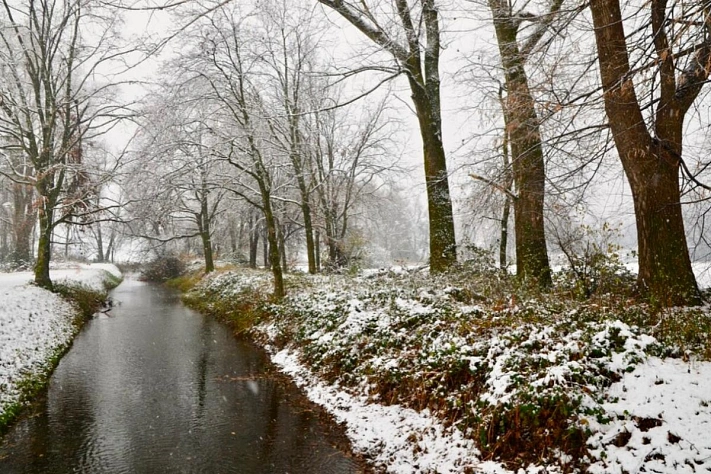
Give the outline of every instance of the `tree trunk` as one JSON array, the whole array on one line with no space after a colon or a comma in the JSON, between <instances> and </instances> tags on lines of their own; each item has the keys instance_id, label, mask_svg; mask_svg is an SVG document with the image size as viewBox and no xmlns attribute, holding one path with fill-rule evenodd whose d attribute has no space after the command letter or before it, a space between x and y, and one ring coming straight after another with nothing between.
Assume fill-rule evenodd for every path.
<instances>
[{"instance_id":1,"label":"tree trunk","mask_svg":"<svg viewBox=\"0 0 711 474\"><path fill-rule=\"evenodd\" d=\"M268 251L269 261L274 280L274 297L280 299L284 297L285 293L279 248L277 222L271 206L271 201L268 195L263 195L264 213L267 230Z\"/></svg>"},{"instance_id":2,"label":"tree trunk","mask_svg":"<svg viewBox=\"0 0 711 474\"><path fill-rule=\"evenodd\" d=\"M266 270L270 269L269 253L269 240L267 232L266 234L266 229L261 229L264 231L262 237L262 256L263 266Z\"/></svg>"},{"instance_id":3,"label":"tree trunk","mask_svg":"<svg viewBox=\"0 0 711 474\"><path fill-rule=\"evenodd\" d=\"M655 36L655 46L658 52L661 83L659 104L654 123L657 136L653 138L647 127L633 84L619 0L593 0L590 5L593 18L607 116L617 149L632 191L637 227L639 270L637 283L639 291L666 306L699 304L701 299L691 265L685 233L680 200L679 171L682 153L682 129L684 117L706 78L698 83L694 77L680 81L680 91L675 83L673 56L668 48L664 31L664 3L652 2L652 8L661 8L661 18L653 27L658 30ZM689 95L693 89L696 95Z\"/></svg>"},{"instance_id":4,"label":"tree trunk","mask_svg":"<svg viewBox=\"0 0 711 474\"><path fill-rule=\"evenodd\" d=\"M641 171L636 169L631 172L637 175L639 179L629 180L638 183L643 179L644 185L635 185L633 191L637 228L639 269L638 286L642 293L650 295L664 306L673 306L700 302L698 289L691 265L685 234L679 191L678 167L670 165L667 157L659 157L652 154L651 158L655 163L654 170Z\"/></svg>"},{"instance_id":5,"label":"tree trunk","mask_svg":"<svg viewBox=\"0 0 711 474\"><path fill-rule=\"evenodd\" d=\"M280 231L278 236L279 238L279 250L281 258L282 270L288 273L287 269L288 269L286 250L285 239L285 234L283 226L280 226Z\"/></svg>"},{"instance_id":6,"label":"tree trunk","mask_svg":"<svg viewBox=\"0 0 711 474\"><path fill-rule=\"evenodd\" d=\"M533 280L545 287L552 285L551 272L547 252L543 214L545 191L545 168L539 122L524 67L524 60L517 42L517 34L519 21L504 13L498 2L490 1L490 8L494 17L494 23L505 79L507 93L504 110L506 130L510 147L514 181L518 198L513 202L516 250L517 277L524 280Z\"/></svg>"},{"instance_id":7,"label":"tree trunk","mask_svg":"<svg viewBox=\"0 0 711 474\"><path fill-rule=\"evenodd\" d=\"M500 269L504 270L508 267L507 256L508 226L511 204L510 198L506 196L505 199L501 222L499 252L499 261Z\"/></svg>"},{"instance_id":8,"label":"tree trunk","mask_svg":"<svg viewBox=\"0 0 711 474\"><path fill-rule=\"evenodd\" d=\"M423 144L425 176L430 227L429 233L430 239L430 268L433 273L439 273L445 271L456 262L456 247L453 215L449 189L447 168L444 148L441 139L441 123L439 117L440 110L433 110L424 92L413 93ZM417 90L417 86L411 85L413 89Z\"/></svg>"},{"instance_id":9,"label":"tree trunk","mask_svg":"<svg viewBox=\"0 0 711 474\"><path fill-rule=\"evenodd\" d=\"M32 238L34 227L34 216L30 219L26 219L20 222L14 229L14 243L13 260L17 263L22 263L27 264L33 260L32 243Z\"/></svg>"},{"instance_id":10,"label":"tree trunk","mask_svg":"<svg viewBox=\"0 0 711 474\"><path fill-rule=\"evenodd\" d=\"M439 22L439 16L434 0L421 0L422 16L420 21L414 20L407 0L397 0L393 3L400 22L401 32L405 39L404 45L392 40L390 31L383 30L371 12L359 10L340 0L318 0L323 4L338 12L372 41L393 55L407 75L420 130L423 148L425 177L429 216L430 272L435 273L444 272L456 263L456 240L445 153L442 141L439 62L441 50ZM424 39L420 36L424 29Z\"/></svg>"},{"instance_id":11,"label":"tree trunk","mask_svg":"<svg viewBox=\"0 0 711 474\"><path fill-rule=\"evenodd\" d=\"M50 290L54 289L50 276L51 244L51 238L53 230L52 221L52 209L44 204L39 217L39 235L37 259L34 268L34 283L38 286Z\"/></svg>"},{"instance_id":12,"label":"tree trunk","mask_svg":"<svg viewBox=\"0 0 711 474\"><path fill-rule=\"evenodd\" d=\"M110 263L114 263L114 254L115 234L115 230L112 228L107 247L105 254L105 258L109 259Z\"/></svg>"},{"instance_id":13,"label":"tree trunk","mask_svg":"<svg viewBox=\"0 0 711 474\"><path fill-rule=\"evenodd\" d=\"M441 49L438 11L433 0L423 0L422 5L422 15L424 22L427 46L423 49L422 68L411 68L409 77L413 100L418 117L423 144L424 156L425 177L427 192L430 229L430 271L436 274L447 270L457 262L455 232L451 199L449 189L447 165L442 137L442 125L440 91L439 61ZM413 30L411 24L406 26L409 35ZM412 52L417 48L410 39ZM407 60L412 67L412 56Z\"/></svg>"},{"instance_id":14,"label":"tree trunk","mask_svg":"<svg viewBox=\"0 0 711 474\"><path fill-rule=\"evenodd\" d=\"M96 223L96 231L97 253L97 263L103 263L105 259L103 244L103 239L101 227L101 223Z\"/></svg>"},{"instance_id":15,"label":"tree trunk","mask_svg":"<svg viewBox=\"0 0 711 474\"><path fill-rule=\"evenodd\" d=\"M201 212L197 215L199 231L202 243L205 265L205 273L210 273L215 270L211 237L211 230L208 204L206 196L203 196L201 200Z\"/></svg>"},{"instance_id":16,"label":"tree trunk","mask_svg":"<svg viewBox=\"0 0 711 474\"><path fill-rule=\"evenodd\" d=\"M320 249L320 233L317 229L315 232L314 241L315 266L317 272L320 272L321 268Z\"/></svg>"},{"instance_id":17,"label":"tree trunk","mask_svg":"<svg viewBox=\"0 0 711 474\"><path fill-rule=\"evenodd\" d=\"M228 219L228 231L230 243L230 249L233 257L237 255L238 249L238 242L236 226L234 220L234 218L230 216Z\"/></svg>"},{"instance_id":18,"label":"tree trunk","mask_svg":"<svg viewBox=\"0 0 711 474\"><path fill-rule=\"evenodd\" d=\"M252 215L250 213L249 224L250 222L249 243L249 267L253 269L257 269L257 259L259 247L259 229L257 224L254 220Z\"/></svg>"},{"instance_id":19,"label":"tree trunk","mask_svg":"<svg viewBox=\"0 0 711 474\"><path fill-rule=\"evenodd\" d=\"M500 269L506 271L508 264L507 255L508 241L509 221L512 198L507 194L505 194L501 221L499 251L499 261ZM509 134L508 127L505 125L503 134L502 153L505 177L504 184L504 189L510 193L513 183L513 177L510 169L509 148ZM500 91L500 102L505 115L506 109L505 104L501 96L501 88Z\"/></svg>"},{"instance_id":20,"label":"tree trunk","mask_svg":"<svg viewBox=\"0 0 711 474\"><path fill-rule=\"evenodd\" d=\"M304 222L304 229L306 241L308 268L309 274L316 274L317 270L316 243L315 245L313 227L311 215L311 209L309 204L307 203L302 204L302 210Z\"/></svg>"}]
</instances>

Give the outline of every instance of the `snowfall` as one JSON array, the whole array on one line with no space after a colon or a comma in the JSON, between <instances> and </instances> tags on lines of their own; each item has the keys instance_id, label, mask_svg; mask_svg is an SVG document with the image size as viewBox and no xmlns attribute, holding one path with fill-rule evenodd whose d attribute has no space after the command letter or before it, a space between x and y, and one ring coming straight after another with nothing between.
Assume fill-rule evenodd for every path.
<instances>
[{"instance_id":1,"label":"snowfall","mask_svg":"<svg viewBox=\"0 0 711 474\"><path fill-rule=\"evenodd\" d=\"M640 349L654 342L650 337L632 332L624 323L618 322L615 329L626 337L626 350L610 359L611 369L627 367L625 357L633 353L638 358L634 368L607 389L603 406L611 421L602 425L591 419L587 422L593 433L588 442L591 454L589 473L688 473L711 472L711 363L687 358L662 359L641 354ZM419 412L400 406L375 403L372 398L326 382L303 363L298 347L279 348L267 345L274 363L303 389L312 401L322 406L344 425L355 452L362 453L379 471L395 473L453 473L476 472L498 474L513 472L492 461L482 461L474 443L455 428L446 426L426 410ZM74 334L72 308L57 296L29 284L30 273L0 274L0 408L14 402L19 396L15 384L22 375L37 369L56 348L68 343ZM56 281L65 279L101 287L103 270L119 276L116 267L104 265L77 265L72 268L54 269L51 277ZM369 323L357 303L352 303L345 323L328 334L319 333L319 340L328 341L346 333L355 334ZM501 370L491 384L491 396L505 397L507 374ZM559 473L561 468L542 465L531 465L516 474ZM269 336L276 330L271 324L259 329ZM556 353L548 353L546 357L556 359Z\"/></svg>"},{"instance_id":2,"label":"snowfall","mask_svg":"<svg viewBox=\"0 0 711 474\"><path fill-rule=\"evenodd\" d=\"M77 330L74 321L78 313L70 304L58 295L32 285L33 274L29 272L18 272L14 273L0 273L0 419L8 407L19 402L21 395L18 385L23 379L45 372L47 361L63 347L70 343ZM75 282L100 290L104 290L105 271L119 278L122 273L112 264L71 264L52 269L50 273L53 282Z\"/></svg>"}]
</instances>

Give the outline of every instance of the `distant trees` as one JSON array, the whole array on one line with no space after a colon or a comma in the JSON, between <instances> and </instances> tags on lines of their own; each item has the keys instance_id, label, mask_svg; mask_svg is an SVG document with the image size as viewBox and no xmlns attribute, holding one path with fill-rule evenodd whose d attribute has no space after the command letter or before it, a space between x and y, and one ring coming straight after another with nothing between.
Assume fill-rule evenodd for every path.
<instances>
[{"instance_id":1,"label":"distant trees","mask_svg":"<svg viewBox=\"0 0 711 474\"><path fill-rule=\"evenodd\" d=\"M393 126L387 121L384 101L380 102L371 110L362 110L359 116L350 106L317 112L312 116L310 170L315 187L320 233L324 240L329 267L334 270L344 266L349 262L346 240L351 227L354 210L361 204L365 197L373 194L373 185L382 181L386 174L396 166L396 160L392 158L397 153L393 145Z\"/></svg>"},{"instance_id":2,"label":"distant trees","mask_svg":"<svg viewBox=\"0 0 711 474\"><path fill-rule=\"evenodd\" d=\"M4 160L0 163L5 175L11 173L15 175L12 180L6 176L1 180L3 191L0 199L3 231L2 260L10 262L14 267L24 267L33 261L32 239L36 225L37 214L35 204L35 190L31 184L24 183L20 177L29 175L31 171L25 156L17 150L6 149L4 153Z\"/></svg>"},{"instance_id":3,"label":"distant trees","mask_svg":"<svg viewBox=\"0 0 711 474\"><path fill-rule=\"evenodd\" d=\"M199 238L206 274L215 270L213 239L217 218L224 210L221 206L225 192L221 185L224 179L225 166L218 158L215 151L218 139L213 132L216 123L210 117L213 111L210 103L196 99L199 95L171 85L167 85L154 93L143 114L139 152L140 156L132 167L128 181L135 203L133 216L139 219L131 226L135 235L141 236L158 243L167 243L174 240Z\"/></svg>"},{"instance_id":4,"label":"distant trees","mask_svg":"<svg viewBox=\"0 0 711 474\"><path fill-rule=\"evenodd\" d=\"M195 236L184 226L176 230L176 215L188 216L187 196L196 203L209 193L214 206L209 206L209 237L219 234L222 241L217 247L229 248L232 255L239 256L244 245L249 266L256 266L261 245L274 278L274 296L284 296L283 275L287 265L288 242L301 235L305 244L309 272L319 271L321 240L325 243L330 267L346 265L348 259L344 243L350 228L351 214L366 188L372 189L377 176L396 166L398 154L391 143L395 127L390 124L384 103L371 107L344 106L337 101L339 86L320 74L320 60L310 10L276 1L264 1L257 12L239 5L225 5L203 15L195 28L186 29L181 36L188 46L179 58L165 65L166 85L161 94L156 94L141 127L141 148L131 187L137 205L133 206L134 229L158 242ZM196 184L205 174L198 161L205 159L211 170L201 183L209 183L201 195ZM226 216L226 223L213 220L217 214ZM206 256L215 242L202 246ZM194 220L201 235L200 219Z\"/></svg>"}]
</instances>

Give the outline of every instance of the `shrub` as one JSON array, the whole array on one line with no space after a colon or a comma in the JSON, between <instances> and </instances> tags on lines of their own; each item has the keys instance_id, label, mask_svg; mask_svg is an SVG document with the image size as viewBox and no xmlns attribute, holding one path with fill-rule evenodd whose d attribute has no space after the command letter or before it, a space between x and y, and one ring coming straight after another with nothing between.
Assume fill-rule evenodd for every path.
<instances>
[{"instance_id":1,"label":"shrub","mask_svg":"<svg viewBox=\"0 0 711 474\"><path fill-rule=\"evenodd\" d=\"M60 295L72 303L79 309L81 317L88 318L97 312L105 306L107 297L106 292L93 289L84 284L76 283L61 282L54 284L54 292Z\"/></svg>"},{"instance_id":2,"label":"shrub","mask_svg":"<svg viewBox=\"0 0 711 474\"><path fill-rule=\"evenodd\" d=\"M162 282L181 276L185 271L185 264L179 257L170 254L166 254L157 257L146 265L141 273L141 279L145 281Z\"/></svg>"}]
</instances>

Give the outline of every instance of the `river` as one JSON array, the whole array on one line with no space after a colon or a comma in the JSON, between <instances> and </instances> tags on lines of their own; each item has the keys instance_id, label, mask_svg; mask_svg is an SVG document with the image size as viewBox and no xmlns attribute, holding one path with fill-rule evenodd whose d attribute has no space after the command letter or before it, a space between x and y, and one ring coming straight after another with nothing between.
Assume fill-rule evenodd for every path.
<instances>
[{"instance_id":1,"label":"river","mask_svg":"<svg viewBox=\"0 0 711 474\"><path fill-rule=\"evenodd\" d=\"M349 455L347 441L338 428L326 421L326 416L269 366L267 356L250 342L234 337L228 328L183 306L176 293L163 287L128 278L111 293L116 304L109 314L89 320L51 377L47 391L0 441L0 473L231 473L362 473L363 467Z\"/></svg>"}]
</instances>

